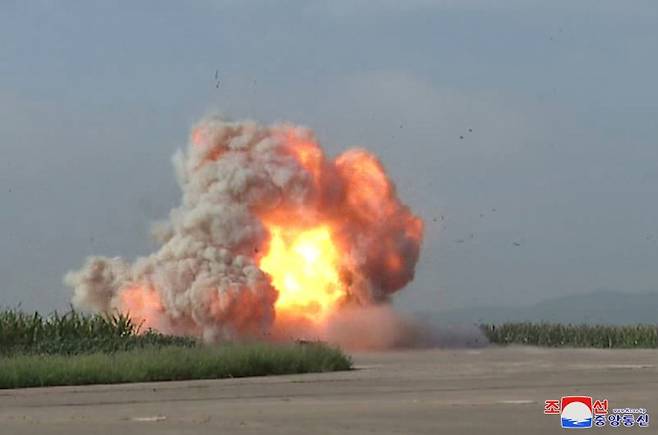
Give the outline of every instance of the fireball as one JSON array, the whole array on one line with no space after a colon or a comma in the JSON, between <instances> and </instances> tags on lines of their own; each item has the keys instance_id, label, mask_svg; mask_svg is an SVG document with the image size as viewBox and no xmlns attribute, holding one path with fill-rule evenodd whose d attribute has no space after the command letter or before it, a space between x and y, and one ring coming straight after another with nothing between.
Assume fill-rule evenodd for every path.
<instances>
[{"instance_id":1,"label":"fireball","mask_svg":"<svg viewBox=\"0 0 658 435\"><path fill-rule=\"evenodd\" d=\"M269 251L260 261L259 267L272 277L272 284L279 294L274 308L278 316L301 318L315 322L321 321L346 297L346 291L338 273L339 253L332 239L329 227L324 226L303 230L273 226L269 228L271 236Z\"/></svg>"},{"instance_id":2,"label":"fireball","mask_svg":"<svg viewBox=\"0 0 658 435\"><path fill-rule=\"evenodd\" d=\"M232 122L210 116L192 128L188 147L174 156L176 174L182 193L181 205L170 212L168 221L159 224L155 232L160 246L156 251L131 263L118 258L90 257L82 269L68 274L65 280L74 290L73 304L80 308L103 312L118 310L131 313L148 326L171 333L199 335L210 341L259 337L314 335L325 328L337 315L355 307L369 307L384 304L413 278L422 238L423 224L398 197L395 187L378 158L366 150L353 148L333 158L327 157L313 133L308 129L288 124L262 125L252 121Z\"/></svg>"}]
</instances>

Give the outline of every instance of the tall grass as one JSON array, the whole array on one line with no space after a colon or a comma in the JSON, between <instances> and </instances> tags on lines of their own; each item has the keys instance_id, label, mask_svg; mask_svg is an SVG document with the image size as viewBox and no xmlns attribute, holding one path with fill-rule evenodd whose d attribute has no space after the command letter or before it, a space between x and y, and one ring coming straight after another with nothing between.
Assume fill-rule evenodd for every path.
<instances>
[{"instance_id":1,"label":"tall grass","mask_svg":"<svg viewBox=\"0 0 658 435\"><path fill-rule=\"evenodd\" d=\"M338 349L319 343L292 344L228 343L215 346L203 345L194 338L164 335L151 330L141 331L141 327L124 314L106 315L87 315L72 311L62 315L55 313L45 317L37 313L29 314L15 310L0 311L0 388L12 388L44 386L218 378L316 372L351 369L351 359Z\"/></svg>"},{"instance_id":2,"label":"tall grass","mask_svg":"<svg viewBox=\"0 0 658 435\"><path fill-rule=\"evenodd\" d=\"M604 348L658 348L658 327L654 325L630 325L624 326L602 325L584 325L524 322L522 323L507 323L500 325L484 324L479 327L491 343L504 345L513 344L518 344L553 347L581 347Z\"/></svg>"},{"instance_id":3,"label":"tall grass","mask_svg":"<svg viewBox=\"0 0 658 435\"><path fill-rule=\"evenodd\" d=\"M75 354L95 352L114 352L147 347L158 347L172 345L190 347L195 345L195 340L191 338L164 335L151 330L141 331L140 325L131 320L127 315L118 313L113 315L85 315L73 310L63 315L55 313L45 317L38 313L29 314L16 310L0 311L0 356L24 353L47 354Z\"/></svg>"},{"instance_id":4,"label":"tall grass","mask_svg":"<svg viewBox=\"0 0 658 435\"><path fill-rule=\"evenodd\" d=\"M247 344L227 344L219 346L201 346L190 348L176 346L140 349L111 354L99 353L80 355L18 355L0 358L0 388L15 388L66 385L103 384L135 382L225 378L347 370L351 368L351 360L339 350L319 343L302 345L296 344L283 345L251 343Z\"/></svg>"}]
</instances>

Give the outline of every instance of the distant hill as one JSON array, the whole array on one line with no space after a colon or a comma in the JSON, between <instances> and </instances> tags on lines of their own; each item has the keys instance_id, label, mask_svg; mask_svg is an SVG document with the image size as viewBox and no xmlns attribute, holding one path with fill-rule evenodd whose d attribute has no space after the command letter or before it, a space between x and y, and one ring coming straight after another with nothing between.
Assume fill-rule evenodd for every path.
<instances>
[{"instance_id":1,"label":"distant hill","mask_svg":"<svg viewBox=\"0 0 658 435\"><path fill-rule=\"evenodd\" d=\"M567 296L545 300L536 304L523 307L475 307L437 312L426 312L420 313L421 318L433 323L450 324L496 323L520 321L601 324L609 324L658 323L658 292L640 293L627 293L605 290L600 290L588 294Z\"/></svg>"}]
</instances>

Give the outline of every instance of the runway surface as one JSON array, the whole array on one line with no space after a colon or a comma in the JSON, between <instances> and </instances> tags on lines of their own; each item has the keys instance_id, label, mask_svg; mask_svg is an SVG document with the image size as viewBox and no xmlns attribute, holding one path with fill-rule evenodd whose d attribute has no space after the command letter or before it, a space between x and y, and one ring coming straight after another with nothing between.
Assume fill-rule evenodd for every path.
<instances>
[{"instance_id":1,"label":"runway surface","mask_svg":"<svg viewBox=\"0 0 658 435\"><path fill-rule=\"evenodd\" d=\"M489 348L473 350L418 350L353 354L358 369L350 372L255 378L100 386L43 388L18 390L0 390L0 433L5 434L201 434L464 434L552 434L560 432L559 415L543 415L544 400L572 394L586 395L609 400L610 407L643 407L658 420L658 350L563 350L524 348ZM632 428L635 433L658 433L658 421L648 428ZM623 428L591 429L599 433L629 431Z\"/></svg>"}]
</instances>

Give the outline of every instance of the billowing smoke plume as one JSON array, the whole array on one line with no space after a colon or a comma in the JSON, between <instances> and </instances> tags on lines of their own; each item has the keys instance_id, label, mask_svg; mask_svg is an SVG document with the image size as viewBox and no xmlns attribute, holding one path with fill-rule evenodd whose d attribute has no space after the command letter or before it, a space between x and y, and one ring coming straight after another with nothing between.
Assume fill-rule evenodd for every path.
<instances>
[{"instance_id":1,"label":"billowing smoke plume","mask_svg":"<svg viewBox=\"0 0 658 435\"><path fill-rule=\"evenodd\" d=\"M188 149L172 158L183 195L181 205L170 212L169 221L155 225L154 234L161 245L157 252L130 263L119 258L89 257L81 270L67 273L65 281L74 291L73 304L79 308L100 312L123 311L145 321L145 325L169 333L202 335L207 341L269 335L293 327L316 327L343 309L381 304L413 278L422 238L422 222L399 201L395 189L376 157L363 150L350 150L332 160L326 158L310 130L286 124L265 126L252 122L229 122L214 117L203 120L193 128Z\"/></svg>"}]
</instances>

